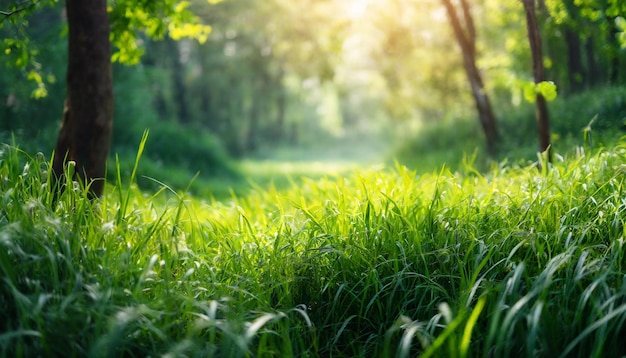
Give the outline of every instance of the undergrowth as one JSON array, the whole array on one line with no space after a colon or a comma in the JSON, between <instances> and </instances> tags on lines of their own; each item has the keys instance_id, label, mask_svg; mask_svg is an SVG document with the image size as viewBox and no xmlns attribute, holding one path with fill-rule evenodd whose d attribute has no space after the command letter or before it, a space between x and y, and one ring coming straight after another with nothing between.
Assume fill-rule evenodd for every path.
<instances>
[{"instance_id":1,"label":"undergrowth","mask_svg":"<svg viewBox=\"0 0 626 358\"><path fill-rule=\"evenodd\" d=\"M474 165L479 171L488 171L493 161L512 160L517 162L534 160L539 147L535 111L535 106L530 103L524 103L518 106L503 104L495 107L500 138L496 156L491 156L486 152L484 135L481 131L474 108L468 108L461 117L431 118L415 135L398 143L394 156L403 164L420 172L436 170L443 162L454 171L463 168L465 155L472 152L476 158ZM559 96L555 101L548 103L552 150L561 153L568 152L581 144L581 137L585 141L584 145L595 146L613 146L626 132L626 86L598 88L569 96Z\"/></svg>"},{"instance_id":2,"label":"undergrowth","mask_svg":"<svg viewBox=\"0 0 626 358\"><path fill-rule=\"evenodd\" d=\"M445 170L422 175L402 167L304 181L284 192L270 187L224 201L205 201L178 193L164 185L153 195L137 190L134 169L125 183L118 170L118 182L110 183L102 200L88 201L83 186L70 181L55 207L50 192L50 164L43 155L30 156L13 146L3 146L0 160L0 354L4 356L212 356L219 357L266 356L448 356L453 357L546 356L616 356L625 355L626 284L624 246L626 143L592 154L581 149L553 164L537 162L527 167L500 164L484 175L468 165L458 174Z\"/></svg>"}]
</instances>

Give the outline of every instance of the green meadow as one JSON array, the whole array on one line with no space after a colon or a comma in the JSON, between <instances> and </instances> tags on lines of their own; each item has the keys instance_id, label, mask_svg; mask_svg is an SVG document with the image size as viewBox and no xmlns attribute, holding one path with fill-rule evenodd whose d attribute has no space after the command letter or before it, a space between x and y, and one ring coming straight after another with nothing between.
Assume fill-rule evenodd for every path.
<instances>
[{"instance_id":1,"label":"green meadow","mask_svg":"<svg viewBox=\"0 0 626 358\"><path fill-rule=\"evenodd\" d=\"M548 165L540 156L528 165L494 164L486 172L475 170L468 158L462 168L419 173L400 165L292 180L296 185L279 190L273 184L257 185L246 194L217 200L191 196L162 184L157 192L142 191L135 186L137 171L124 179L118 170L101 200L88 201L84 187L68 180L65 192L56 200L50 193L50 161L41 154L31 156L14 146L4 145L0 158L0 313L1 356L321 357L505 356L586 357L626 355L626 278L624 269L626 141L603 149L577 147ZM141 163L143 141L136 159Z\"/></svg>"},{"instance_id":2,"label":"green meadow","mask_svg":"<svg viewBox=\"0 0 626 358\"><path fill-rule=\"evenodd\" d=\"M0 0L0 358L60 357L369 358L626 357L626 0L93 0Z\"/></svg>"}]
</instances>

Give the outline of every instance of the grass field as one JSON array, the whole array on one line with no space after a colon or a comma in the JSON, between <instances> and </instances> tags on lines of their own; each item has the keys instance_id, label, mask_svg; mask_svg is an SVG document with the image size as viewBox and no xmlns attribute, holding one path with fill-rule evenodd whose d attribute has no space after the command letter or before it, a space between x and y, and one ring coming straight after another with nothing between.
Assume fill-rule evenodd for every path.
<instances>
[{"instance_id":1,"label":"grass field","mask_svg":"<svg viewBox=\"0 0 626 358\"><path fill-rule=\"evenodd\" d=\"M210 202L171 191L166 187L154 194L139 191L135 185L110 183L102 201L86 201L83 188L72 182L54 208L49 188L49 161L41 155L31 157L12 146L3 146L0 161L0 355L6 356L314 357L406 357L529 356L560 357L618 356L626 354L626 276L624 255L626 208L624 176L626 169L626 142L591 154L580 148L551 165L536 162L533 166L497 165L483 175L469 166L455 174L445 169L421 175L400 166L383 170L364 170L300 181L289 190L259 187L248 195Z\"/></svg>"}]
</instances>

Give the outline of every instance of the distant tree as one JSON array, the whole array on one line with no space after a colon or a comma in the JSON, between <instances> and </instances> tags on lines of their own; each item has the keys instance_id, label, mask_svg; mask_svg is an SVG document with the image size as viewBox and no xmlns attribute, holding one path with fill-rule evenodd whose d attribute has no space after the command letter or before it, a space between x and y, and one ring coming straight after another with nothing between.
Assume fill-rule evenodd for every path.
<instances>
[{"instance_id":1,"label":"distant tree","mask_svg":"<svg viewBox=\"0 0 626 358\"><path fill-rule=\"evenodd\" d=\"M535 0L522 0L526 15L527 31L531 52L534 81L536 85L545 81L545 71L543 61L542 43L540 31L536 15ZM541 152L548 151L548 160L551 160L550 149L550 132L549 117L546 100L541 92L537 90L536 97L536 119L538 128L539 144L539 148Z\"/></svg>"},{"instance_id":2,"label":"distant tree","mask_svg":"<svg viewBox=\"0 0 626 358\"><path fill-rule=\"evenodd\" d=\"M166 48L169 50L171 62L171 70L173 86L173 95L177 110L176 111L178 119L181 124L188 124L191 120L188 108L186 88L184 81L184 65L181 60L181 54L177 42L169 38L166 41Z\"/></svg>"},{"instance_id":3,"label":"distant tree","mask_svg":"<svg viewBox=\"0 0 626 358\"><path fill-rule=\"evenodd\" d=\"M492 155L496 153L496 149L499 138L496 119L479 70L476 63L476 30L471 12L470 6L467 0L460 0L457 8L453 5L451 0L442 0L447 12L449 20L458 44L462 51L464 68L470 85L482 128L486 138L486 144L488 152Z\"/></svg>"}]
</instances>

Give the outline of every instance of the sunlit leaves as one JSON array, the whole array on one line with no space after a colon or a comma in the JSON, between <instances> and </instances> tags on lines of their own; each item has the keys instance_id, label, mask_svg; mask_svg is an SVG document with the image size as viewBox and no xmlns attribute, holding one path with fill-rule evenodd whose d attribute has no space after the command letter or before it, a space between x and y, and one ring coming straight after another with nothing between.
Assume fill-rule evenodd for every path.
<instances>
[{"instance_id":1,"label":"sunlit leaves","mask_svg":"<svg viewBox=\"0 0 626 358\"><path fill-rule=\"evenodd\" d=\"M118 51L112 54L112 61L127 64L134 64L138 63L140 58L144 54L144 49L140 47L138 41L133 35L133 34L127 31L125 31L118 34L114 33L111 34L111 42L116 44Z\"/></svg>"},{"instance_id":2,"label":"sunlit leaves","mask_svg":"<svg viewBox=\"0 0 626 358\"><path fill-rule=\"evenodd\" d=\"M173 39L190 38L202 42L206 41L211 30L210 26L201 23L201 19L191 12L189 1L168 0L150 1L115 0L110 2L108 9L110 15L111 29L110 39L117 50L112 56L113 61L129 64L137 63L144 52L142 48L141 33L155 39L161 39L169 33ZM26 21L28 15L43 6L55 6L59 0L34 0L29 2L14 2L0 9L6 15L0 15L0 29L8 23L13 29L14 35L10 36L1 43L2 53L15 56L14 65L19 68L26 68L33 54L28 45L28 37L22 33L24 28L28 25ZM210 4L217 4L220 0L209 0Z\"/></svg>"},{"instance_id":3,"label":"sunlit leaves","mask_svg":"<svg viewBox=\"0 0 626 358\"><path fill-rule=\"evenodd\" d=\"M556 24L561 24L568 20L569 14L565 5L562 0L546 0L545 5L548 10L550 15Z\"/></svg>"},{"instance_id":4,"label":"sunlit leaves","mask_svg":"<svg viewBox=\"0 0 626 358\"><path fill-rule=\"evenodd\" d=\"M530 103L534 103L538 94L540 94L549 102L555 100L557 96L557 85L550 81L543 81L538 83L530 82L525 82L522 88L525 99Z\"/></svg>"},{"instance_id":5,"label":"sunlit leaves","mask_svg":"<svg viewBox=\"0 0 626 358\"><path fill-rule=\"evenodd\" d=\"M162 39L168 32L173 39L190 38L195 39L202 43L206 41L211 30L209 26L201 24L201 20L189 10L189 1L161 0L157 1L147 0L138 1L126 0L113 0L107 9L110 15L111 27L110 40L117 50L112 55L112 61L128 64L137 64L144 52L141 39L142 33L154 39ZM0 53L10 59L6 63L13 67L26 70L26 78L35 83L36 87L30 95L34 98L41 98L47 96L46 82L51 83L56 79L48 75L45 82L40 65L36 62L37 49L30 46L29 37L26 31L28 24L27 19L30 14L44 6L54 6L58 4L59 0L33 0L29 1L18 1L0 5L0 27L3 31L2 35L7 37L0 41ZM208 3L220 2L213 0Z\"/></svg>"},{"instance_id":6,"label":"sunlit leaves","mask_svg":"<svg viewBox=\"0 0 626 358\"><path fill-rule=\"evenodd\" d=\"M31 70L27 75L28 80L34 81L38 86L32 91L31 96L32 98L39 99L46 97L49 94L43 80L40 72L36 70Z\"/></svg>"},{"instance_id":7,"label":"sunlit leaves","mask_svg":"<svg viewBox=\"0 0 626 358\"><path fill-rule=\"evenodd\" d=\"M553 82L549 81L542 81L536 85L536 89L537 93L542 95L547 101L553 101L557 96L557 87Z\"/></svg>"},{"instance_id":8,"label":"sunlit leaves","mask_svg":"<svg viewBox=\"0 0 626 358\"><path fill-rule=\"evenodd\" d=\"M613 18L626 15L626 4L621 0L608 0L607 2L596 0L574 0L574 4L580 8L583 16L593 21L597 21L604 17Z\"/></svg>"},{"instance_id":9,"label":"sunlit leaves","mask_svg":"<svg viewBox=\"0 0 626 358\"><path fill-rule=\"evenodd\" d=\"M42 71L42 66L35 60L38 54L37 50L30 47L28 38L19 39L13 38L8 38L0 42L3 49L3 53L8 59L5 65L24 71L27 80L34 82L36 86L31 93L31 97L37 99L43 98L47 96L48 92L46 88L46 82L51 83L55 82L55 78L52 74L47 75L44 82Z\"/></svg>"},{"instance_id":10,"label":"sunlit leaves","mask_svg":"<svg viewBox=\"0 0 626 358\"><path fill-rule=\"evenodd\" d=\"M177 26L172 24L168 27L169 31L170 37L175 40L179 40L183 38L192 38L197 40L201 44L206 42L211 31L211 27L206 25L188 23L184 23Z\"/></svg>"},{"instance_id":11,"label":"sunlit leaves","mask_svg":"<svg viewBox=\"0 0 626 358\"><path fill-rule=\"evenodd\" d=\"M3 40L3 51L4 55L10 56L13 58L9 63L13 66L18 68L22 68L26 67L30 60L32 53L28 48L28 39L19 40L12 38L8 38Z\"/></svg>"},{"instance_id":12,"label":"sunlit leaves","mask_svg":"<svg viewBox=\"0 0 626 358\"><path fill-rule=\"evenodd\" d=\"M622 48L626 48L626 19L623 17L620 17L616 18L616 25L620 31L617 34L618 39Z\"/></svg>"},{"instance_id":13,"label":"sunlit leaves","mask_svg":"<svg viewBox=\"0 0 626 358\"><path fill-rule=\"evenodd\" d=\"M210 26L201 23L201 19L191 12L188 1L167 0L155 1L143 1L117 0L109 8L111 27L111 41L118 51L113 54L113 61L129 64L137 63L143 52L141 37L142 33L153 39L161 39L168 34L172 39L177 40L184 38L194 39L202 43L206 41L211 30Z\"/></svg>"},{"instance_id":14,"label":"sunlit leaves","mask_svg":"<svg viewBox=\"0 0 626 358\"><path fill-rule=\"evenodd\" d=\"M600 19L602 17L602 13L600 10L596 10L592 8L584 8L582 9L581 10L581 14L592 21L596 21Z\"/></svg>"}]
</instances>

